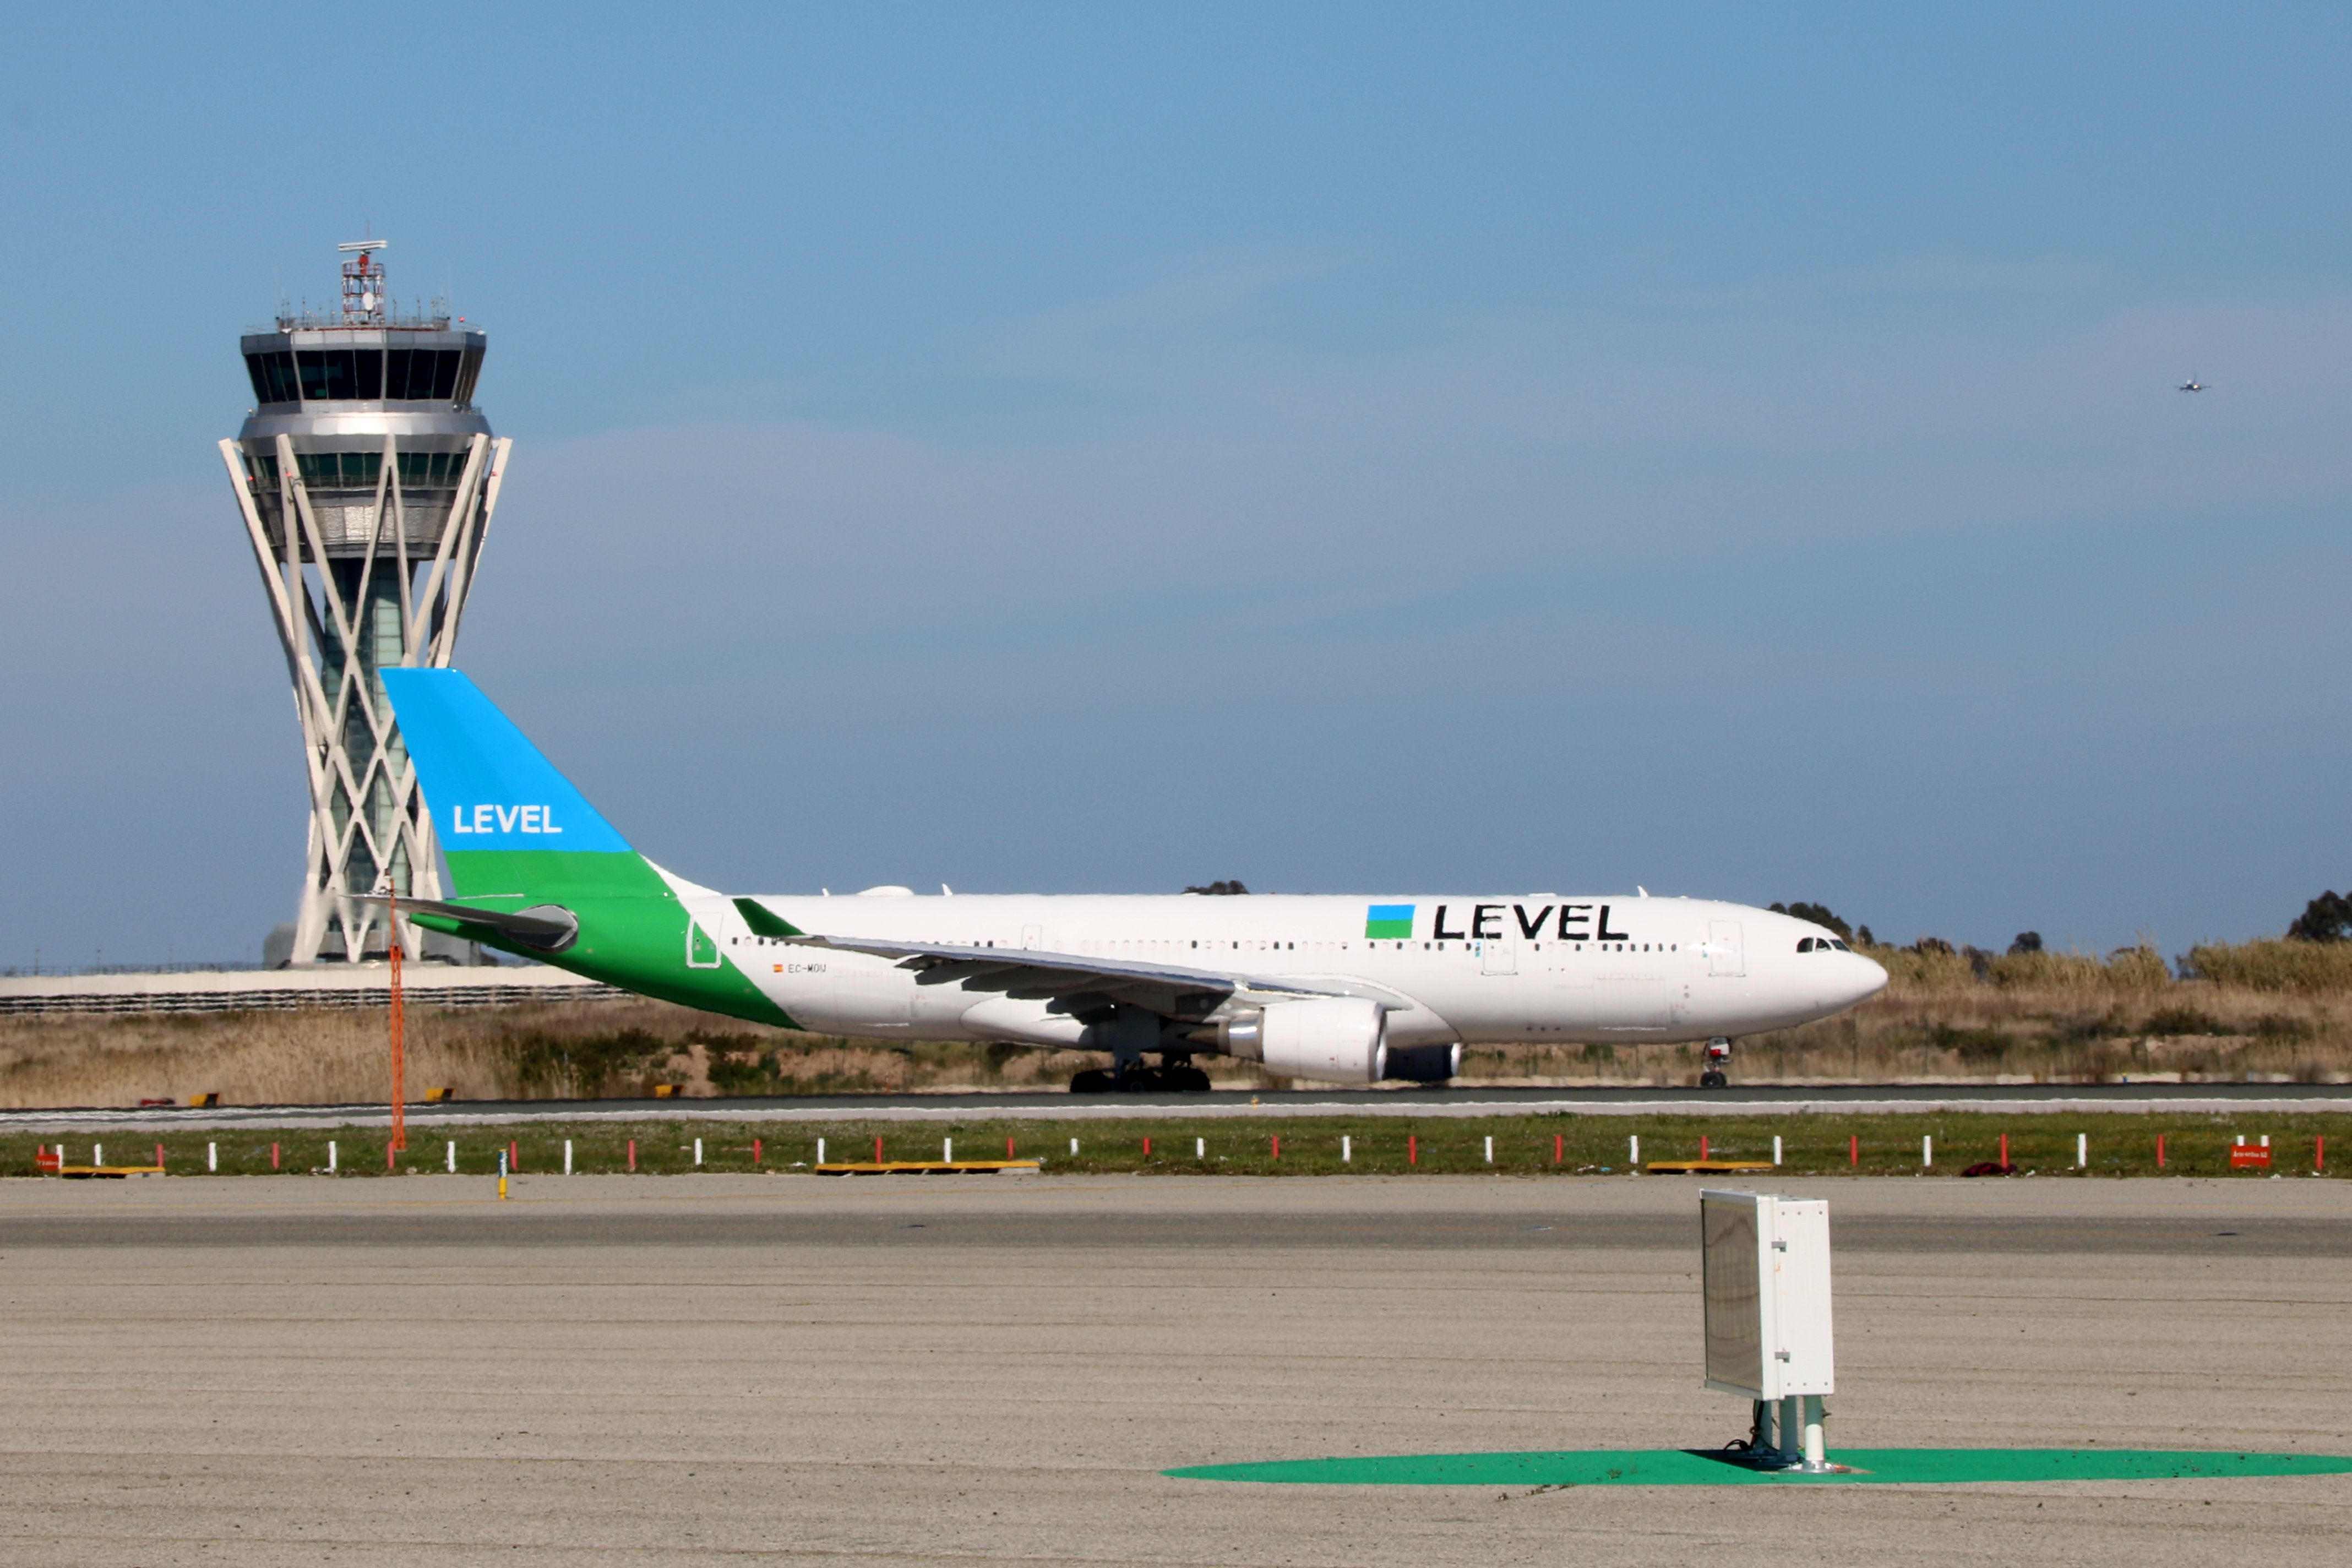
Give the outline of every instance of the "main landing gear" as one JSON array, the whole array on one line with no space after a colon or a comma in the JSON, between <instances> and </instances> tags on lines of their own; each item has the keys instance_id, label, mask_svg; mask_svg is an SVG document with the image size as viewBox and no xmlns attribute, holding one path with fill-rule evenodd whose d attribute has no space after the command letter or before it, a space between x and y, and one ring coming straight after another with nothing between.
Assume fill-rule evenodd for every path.
<instances>
[{"instance_id":1,"label":"main landing gear","mask_svg":"<svg viewBox=\"0 0 2352 1568\"><path fill-rule=\"evenodd\" d=\"M1119 1063L1116 1068L1085 1068L1074 1074L1068 1091L1075 1094L1169 1092L1181 1093L1207 1093L1211 1086L1207 1073L1194 1066L1190 1056L1164 1054L1161 1065L1153 1067L1139 1059Z\"/></svg>"},{"instance_id":2,"label":"main landing gear","mask_svg":"<svg viewBox=\"0 0 2352 1568\"><path fill-rule=\"evenodd\" d=\"M1699 1078L1699 1088L1715 1089L1728 1087L1727 1068L1731 1054L1732 1041L1727 1037L1718 1037L1709 1040L1706 1047L1705 1067Z\"/></svg>"}]
</instances>

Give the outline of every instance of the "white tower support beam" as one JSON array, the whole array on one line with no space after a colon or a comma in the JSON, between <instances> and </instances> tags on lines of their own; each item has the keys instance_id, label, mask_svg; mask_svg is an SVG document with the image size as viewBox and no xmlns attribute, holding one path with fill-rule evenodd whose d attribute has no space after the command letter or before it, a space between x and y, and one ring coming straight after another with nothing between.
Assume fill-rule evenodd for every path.
<instances>
[{"instance_id":1,"label":"white tower support beam","mask_svg":"<svg viewBox=\"0 0 2352 1568\"><path fill-rule=\"evenodd\" d=\"M449 667L464 606L476 577L511 441L477 432L467 444L460 483L450 505L437 507L425 579L414 583L409 507L401 479L397 436L384 435L376 495L356 550L337 551L322 531L290 436L276 437L276 515L294 523L273 539L257 500L257 485L236 440L219 443L286 657L303 741L310 807L306 863L292 957L298 964L338 958L355 962L389 946L380 907L353 901L352 895L374 892L386 881L404 897L442 898L434 832L377 672L384 668ZM417 957L415 931L404 929L404 950Z\"/></svg>"}]
</instances>

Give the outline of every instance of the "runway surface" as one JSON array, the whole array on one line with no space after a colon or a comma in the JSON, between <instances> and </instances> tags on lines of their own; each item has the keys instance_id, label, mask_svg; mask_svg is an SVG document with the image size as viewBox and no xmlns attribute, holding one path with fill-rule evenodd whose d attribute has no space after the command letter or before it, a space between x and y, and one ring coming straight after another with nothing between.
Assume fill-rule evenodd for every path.
<instances>
[{"instance_id":1,"label":"runway surface","mask_svg":"<svg viewBox=\"0 0 2352 1568\"><path fill-rule=\"evenodd\" d=\"M1745 1426L1744 1405L1699 1387L1695 1180L997 1178L898 1183L717 1175L672 1178L524 1176L504 1206L480 1177L0 1184L0 1402L9 1454L0 1472L0 1563L735 1563L1283 1564L1687 1563L2332 1563L2352 1522L2352 1484L2332 1478L1786 1490L1272 1488L1162 1478L1166 1467L1334 1455L1718 1444ZM1830 1441L1854 1447L2167 1447L2352 1452L2352 1193L2337 1183L2055 1180L1976 1184L1837 1179L1788 1184L1831 1200L1837 1252L1840 1383Z\"/></svg>"},{"instance_id":2,"label":"runway surface","mask_svg":"<svg viewBox=\"0 0 2352 1568\"><path fill-rule=\"evenodd\" d=\"M707 1099L488 1101L410 1106L406 1120L418 1126L662 1120L738 1121L969 1121L981 1119L1085 1120L1184 1115L1191 1118L1349 1116L1472 1117L1565 1113L1648 1117L1958 1111L2037 1113L2257 1112L2352 1112L2352 1086L2335 1084L2162 1084L1736 1086L1727 1089L1445 1088L1413 1089L1312 1089L1073 1096L1064 1092L877 1094ZM0 1130L33 1133L98 1128L280 1128L383 1125L389 1119L383 1105L33 1109L0 1110Z\"/></svg>"}]
</instances>

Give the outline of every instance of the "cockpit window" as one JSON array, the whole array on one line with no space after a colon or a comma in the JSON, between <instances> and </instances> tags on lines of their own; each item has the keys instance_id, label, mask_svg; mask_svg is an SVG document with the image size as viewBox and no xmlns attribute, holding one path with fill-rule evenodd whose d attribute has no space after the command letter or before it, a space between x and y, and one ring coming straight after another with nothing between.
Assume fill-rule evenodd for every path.
<instances>
[{"instance_id":1,"label":"cockpit window","mask_svg":"<svg viewBox=\"0 0 2352 1568\"><path fill-rule=\"evenodd\" d=\"M1810 937L1801 939L1796 950L1801 953L1810 952L1815 949L1815 940Z\"/></svg>"},{"instance_id":2,"label":"cockpit window","mask_svg":"<svg viewBox=\"0 0 2352 1568\"><path fill-rule=\"evenodd\" d=\"M1808 938L1801 939L1797 946L1797 952L1803 953L1817 951L1825 952L1832 951L1849 952L1853 951L1844 941L1832 938Z\"/></svg>"},{"instance_id":3,"label":"cockpit window","mask_svg":"<svg viewBox=\"0 0 2352 1568\"><path fill-rule=\"evenodd\" d=\"M1837 951L1851 952L1852 949L1845 941L1833 939L1826 944Z\"/></svg>"}]
</instances>

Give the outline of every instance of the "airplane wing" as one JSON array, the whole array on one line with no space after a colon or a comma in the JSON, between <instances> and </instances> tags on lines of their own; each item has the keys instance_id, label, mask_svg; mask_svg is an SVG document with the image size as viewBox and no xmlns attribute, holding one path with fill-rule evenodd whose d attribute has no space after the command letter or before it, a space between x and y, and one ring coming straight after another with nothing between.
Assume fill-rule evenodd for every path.
<instances>
[{"instance_id":1,"label":"airplane wing","mask_svg":"<svg viewBox=\"0 0 2352 1568\"><path fill-rule=\"evenodd\" d=\"M1077 1006L1127 1003L1177 1019L1204 1018L1230 997L1273 1000L1307 996L1364 995L1399 1012L1413 1005L1393 993L1349 982L1317 983L1142 962L1028 950L806 934L781 938L788 944L859 952L898 960L898 967L914 971L918 985L957 985L966 991L1001 994L1016 1000L1063 1000Z\"/></svg>"},{"instance_id":2,"label":"airplane wing","mask_svg":"<svg viewBox=\"0 0 2352 1568\"><path fill-rule=\"evenodd\" d=\"M1001 994L1015 1000L1066 1001L1074 1013L1124 1003L1178 1019L1201 1020L1234 996L1249 1001L1315 996L1355 996L1377 1001L1391 1012L1412 1011L1417 1004L1398 993L1355 979L1274 979L1236 972L1031 950L838 936L802 931L750 897L730 900L754 933L792 945L857 952L897 960L898 967L915 971L918 985L956 985L968 992Z\"/></svg>"},{"instance_id":3,"label":"airplane wing","mask_svg":"<svg viewBox=\"0 0 2352 1568\"><path fill-rule=\"evenodd\" d=\"M1138 962L1017 949L984 948L820 935L783 938L791 944L854 952L898 960L898 967L915 971L918 985L957 985L967 991L1000 993L1014 999L1082 1001L1098 996L1103 1004L1129 1003L1172 1017L1203 1017L1238 991L1270 990L1287 994L1320 994L1316 989L1287 983L1256 982L1229 973Z\"/></svg>"}]
</instances>

